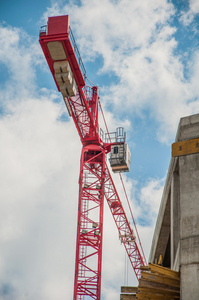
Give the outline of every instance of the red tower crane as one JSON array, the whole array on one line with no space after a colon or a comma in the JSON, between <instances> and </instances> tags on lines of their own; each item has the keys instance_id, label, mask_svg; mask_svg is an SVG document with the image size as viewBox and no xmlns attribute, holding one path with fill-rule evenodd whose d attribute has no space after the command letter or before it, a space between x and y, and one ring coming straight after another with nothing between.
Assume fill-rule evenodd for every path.
<instances>
[{"instance_id":1,"label":"red tower crane","mask_svg":"<svg viewBox=\"0 0 199 300\"><path fill-rule=\"evenodd\" d=\"M56 17L49 17L47 25L41 28L39 41L58 89L62 94L69 114L73 119L83 145L80 164L79 189L78 219L77 230L76 255L74 289L74 300L94 299L100 300L101 284L102 254L103 228L103 216L104 196L106 199L118 230L121 241L124 245L136 276L139 280L140 274L140 266L146 264L144 254L142 255L135 238L134 232L130 225L106 163L105 157L107 153L111 152L110 161L113 172L129 171L130 155L125 139L125 134L122 128L118 128L116 133L107 135L104 141L100 133L98 122L98 115L99 99L97 86L88 87L85 83L86 77L86 73L76 44L69 23L69 16L58 16Z\"/></svg>"}]
</instances>

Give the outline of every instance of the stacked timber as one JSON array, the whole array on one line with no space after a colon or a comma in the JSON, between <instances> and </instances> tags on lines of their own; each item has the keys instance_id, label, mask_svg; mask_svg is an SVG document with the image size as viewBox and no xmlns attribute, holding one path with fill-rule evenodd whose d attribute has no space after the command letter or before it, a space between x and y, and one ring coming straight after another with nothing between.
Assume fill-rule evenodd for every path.
<instances>
[{"instance_id":1,"label":"stacked timber","mask_svg":"<svg viewBox=\"0 0 199 300\"><path fill-rule=\"evenodd\" d=\"M138 287L133 287L123 286L122 285L121 290L120 300L134 300L132 299L136 300L136 292L138 291Z\"/></svg>"},{"instance_id":2,"label":"stacked timber","mask_svg":"<svg viewBox=\"0 0 199 300\"><path fill-rule=\"evenodd\" d=\"M168 268L163 267L155 264L148 264L150 265L141 267L141 278L139 281L138 291L136 294L136 299L155 300L173 300L180 299L180 277L179 272L174 271Z\"/></svg>"}]
</instances>

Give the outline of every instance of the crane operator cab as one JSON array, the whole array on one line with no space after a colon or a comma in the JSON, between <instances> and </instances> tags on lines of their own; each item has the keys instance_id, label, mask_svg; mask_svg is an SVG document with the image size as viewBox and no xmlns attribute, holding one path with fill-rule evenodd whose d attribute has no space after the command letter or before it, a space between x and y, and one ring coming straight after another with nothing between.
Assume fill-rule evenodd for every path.
<instances>
[{"instance_id":1,"label":"crane operator cab","mask_svg":"<svg viewBox=\"0 0 199 300\"><path fill-rule=\"evenodd\" d=\"M126 138L126 133L125 133L123 128L122 127L118 127L120 128L117 128L116 132L111 134L111 139L113 138L113 134L115 134L115 142L112 146L111 144L110 159L110 164L113 172L129 172L130 170L131 156L127 143L125 142Z\"/></svg>"}]
</instances>

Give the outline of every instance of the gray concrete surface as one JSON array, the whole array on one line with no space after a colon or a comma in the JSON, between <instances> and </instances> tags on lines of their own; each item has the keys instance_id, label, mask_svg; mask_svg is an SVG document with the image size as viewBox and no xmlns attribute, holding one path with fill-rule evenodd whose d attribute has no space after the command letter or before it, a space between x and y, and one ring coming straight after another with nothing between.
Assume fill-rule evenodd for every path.
<instances>
[{"instance_id":1,"label":"gray concrete surface","mask_svg":"<svg viewBox=\"0 0 199 300\"><path fill-rule=\"evenodd\" d=\"M171 160L168 173L162 198L154 234L150 255L149 262L157 263L160 254L163 256L163 265L167 266L174 270L180 270L181 278L181 300L199 300L199 153L176 157L172 157ZM199 138L199 114L181 118L176 136L176 142L195 138Z\"/></svg>"}]
</instances>

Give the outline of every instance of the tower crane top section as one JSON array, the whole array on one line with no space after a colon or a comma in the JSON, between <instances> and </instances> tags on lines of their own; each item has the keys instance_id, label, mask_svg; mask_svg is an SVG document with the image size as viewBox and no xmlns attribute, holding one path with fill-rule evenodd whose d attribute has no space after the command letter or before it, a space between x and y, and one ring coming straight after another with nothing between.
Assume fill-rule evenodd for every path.
<instances>
[{"instance_id":1,"label":"tower crane top section","mask_svg":"<svg viewBox=\"0 0 199 300\"><path fill-rule=\"evenodd\" d=\"M49 17L47 25L41 27L39 41L52 74L58 90L61 92L70 116L72 116L82 142L83 146L94 144L100 145L104 149L106 153L110 152L110 162L113 172L118 172L129 171L130 167L130 152L126 143L124 132L120 130L114 133L117 138L113 141L110 134L108 133L109 138L104 140L100 133L98 122L98 113L99 103L98 88L97 86L89 87L85 85L86 76L86 72L76 43L69 23L69 18L68 14L63 16L59 16Z\"/></svg>"}]
</instances>

